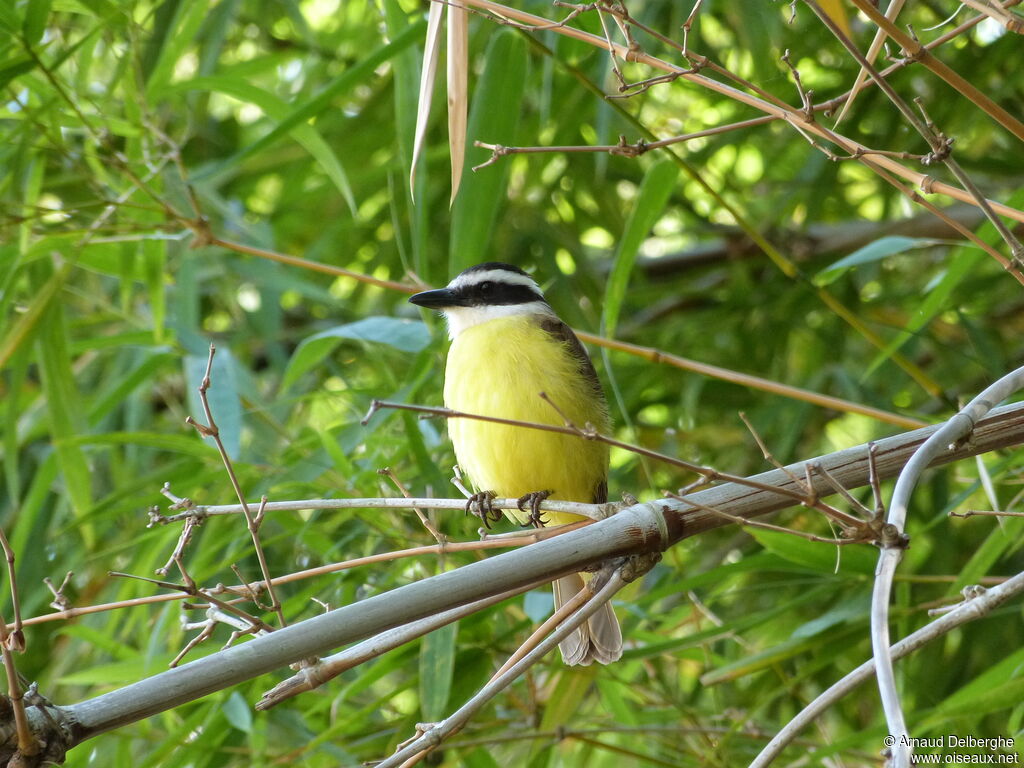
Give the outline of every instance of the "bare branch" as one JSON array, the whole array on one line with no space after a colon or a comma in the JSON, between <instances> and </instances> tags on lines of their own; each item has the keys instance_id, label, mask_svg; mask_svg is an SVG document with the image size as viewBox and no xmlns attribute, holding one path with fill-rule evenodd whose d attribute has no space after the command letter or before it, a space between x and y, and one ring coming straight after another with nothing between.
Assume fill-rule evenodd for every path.
<instances>
[{"instance_id":1,"label":"bare branch","mask_svg":"<svg viewBox=\"0 0 1024 768\"><path fill-rule=\"evenodd\" d=\"M924 469L938 456L950 450L971 434L977 424L993 407L1024 385L1024 366L995 382L928 438L914 454L901 472L894 489L887 521L888 533L880 542L881 548L872 597L871 616L871 635L879 688L890 734L896 741L893 753L896 768L909 768L912 753L909 744L909 736L898 694L889 647L889 602L894 575L907 543L905 528L910 497Z\"/></svg>"},{"instance_id":2,"label":"bare branch","mask_svg":"<svg viewBox=\"0 0 1024 768\"><path fill-rule=\"evenodd\" d=\"M948 613L911 634L887 649L885 655L893 660L901 659L934 640L941 637L965 623L984 617L1008 600L1024 593L1024 573L1019 573L1003 583L988 590L978 587L971 591L978 596L957 605ZM781 730L775 735L748 768L767 768L795 738L800 732L819 718L825 711L875 674L875 659L870 659L832 685L809 704Z\"/></svg>"},{"instance_id":3,"label":"bare branch","mask_svg":"<svg viewBox=\"0 0 1024 768\"><path fill-rule=\"evenodd\" d=\"M232 684L321 653L327 649L369 637L399 623L407 623L546 578L582 570L589 565L640 552L659 551L677 541L726 525L729 521L691 505L688 500L751 519L792 504L790 496L731 484L705 490L684 501L667 500L633 505L604 520L512 552L483 560L334 610L99 697L66 708L67 714L77 722L76 739L81 742L90 736L176 706ZM1024 434L1024 403L999 408L975 423L972 442L940 452L933 461L943 463L1022 442ZM878 441L876 452L877 477L894 477L910 454L939 430L936 426ZM848 488L869 482L868 446L860 446L817 459ZM752 479L761 484L789 487L793 480L784 472L773 470ZM816 493L827 493L827 483L815 477ZM804 462L787 468L799 478Z\"/></svg>"}]
</instances>

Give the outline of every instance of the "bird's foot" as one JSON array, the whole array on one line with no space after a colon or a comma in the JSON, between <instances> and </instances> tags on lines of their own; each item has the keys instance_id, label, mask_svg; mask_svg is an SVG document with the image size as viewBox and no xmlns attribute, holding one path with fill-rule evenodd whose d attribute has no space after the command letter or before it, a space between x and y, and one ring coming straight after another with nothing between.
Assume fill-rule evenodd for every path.
<instances>
[{"instance_id":1,"label":"bird's foot","mask_svg":"<svg viewBox=\"0 0 1024 768\"><path fill-rule=\"evenodd\" d=\"M545 524L541 517L540 503L551 495L552 491L538 491L525 494L517 499L517 506L519 510L525 512L529 511L529 516L526 523L521 527L529 527L542 528ZM529 510L525 507L528 503Z\"/></svg>"},{"instance_id":2,"label":"bird's foot","mask_svg":"<svg viewBox=\"0 0 1024 768\"><path fill-rule=\"evenodd\" d=\"M496 495L493 491L483 491L472 494L468 499L465 508L467 514L471 514L479 518L482 522L485 528L489 529L492 522L496 522L501 519L501 511L493 509L492 502Z\"/></svg>"}]
</instances>

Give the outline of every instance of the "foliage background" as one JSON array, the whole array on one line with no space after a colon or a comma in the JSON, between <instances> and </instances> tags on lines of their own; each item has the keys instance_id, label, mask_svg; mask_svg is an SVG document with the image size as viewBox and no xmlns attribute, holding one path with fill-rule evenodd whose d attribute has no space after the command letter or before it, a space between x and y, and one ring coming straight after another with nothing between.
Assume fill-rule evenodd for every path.
<instances>
[{"instance_id":1,"label":"foliage background","mask_svg":"<svg viewBox=\"0 0 1024 768\"><path fill-rule=\"evenodd\" d=\"M448 495L452 453L440 424L392 413L358 424L373 397L438 404L444 351L442 324L411 309L400 292L212 245L193 234L200 214L217 237L386 279L443 283L455 270L495 258L535 269L559 314L576 327L928 420L939 417L1021 360L1021 286L988 257L922 217L915 224L928 238L838 274L824 289L922 372L931 392L822 302L815 276L859 245L877 241L920 212L857 162L831 162L788 126L774 123L700 139L640 158L564 153L514 156L466 177L451 208L442 95L438 96L412 205L408 183L425 7L409 0L75 2L0 4L0 351L3 466L0 515L15 550L22 611L29 618L51 611L42 579L75 572L67 592L75 606L146 596L160 590L107 572L149 575L169 557L179 530L147 525L146 508L166 505L161 485L201 503L231 502L233 493L213 448L186 427L210 340L219 346L212 403L249 499L395 495L376 470L391 466L414 495ZM554 659L514 687L433 760L444 765L740 765L822 688L870 656L866 614L875 553L729 527L684 543L617 604L630 646L622 663L603 669L565 669ZM277 678L263 678L98 738L71 753L69 766L337 765L381 757L423 721L438 718L476 690L550 607L538 593L387 655L269 713L253 715L250 706ZM606 54L550 32L524 34L473 17L470 138L511 145L607 144L697 131L757 115L751 110L680 81L617 101ZM742 475L765 467L737 414L744 410L780 461L804 458L894 432L896 428L614 353L593 352L611 398L619 437ZM899 574L893 634L900 637L927 622L926 608L954 598L962 585L1021 570L1021 519L948 519L949 509L1015 502L1017 455L1011 452L929 475L911 511L912 546ZM914 735L1014 736L1024 717L1020 605L1011 605L917 653L898 668ZM31 626L19 668L56 702L73 702L157 673L187 640L175 601ZM805 7L762 2L708 2L690 36L690 46L791 104L799 98L779 55L787 48L816 99L832 98L851 85L857 66ZM274 574L430 542L411 513L369 511L273 514L262 531ZM934 122L956 140L956 157L990 198L1020 206L1024 156L1010 135L920 67L911 65L891 78L903 95L922 97ZM868 686L829 712L787 757L811 765L876 765L885 728L876 694ZM293 585L283 592L290 621L385 590L474 558L454 555L375 565ZM1011 112L1022 104L1020 38L986 22L941 49L941 58ZM232 562L251 580L259 574L243 523L221 517L203 525L187 553L189 572L200 584L233 583ZM928 150L875 88L862 93L842 130L871 146L920 153ZM610 489L650 499L693 478L616 451ZM677 38L689 5L646 1L629 9L654 29ZM952 3L924 2L900 18L923 31L956 10ZM750 242L752 229L799 266L789 278ZM454 539L474 538L472 521L442 513L437 524ZM792 527L828 533L816 514L792 510L779 518ZM997 242L968 206L954 206L955 216ZM851 15L854 38L865 49L874 27ZM547 3L525 2L522 7L554 17ZM996 485L986 494L978 479L983 467ZM575 23L599 32L593 13ZM466 166L488 157L474 148Z\"/></svg>"}]
</instances>

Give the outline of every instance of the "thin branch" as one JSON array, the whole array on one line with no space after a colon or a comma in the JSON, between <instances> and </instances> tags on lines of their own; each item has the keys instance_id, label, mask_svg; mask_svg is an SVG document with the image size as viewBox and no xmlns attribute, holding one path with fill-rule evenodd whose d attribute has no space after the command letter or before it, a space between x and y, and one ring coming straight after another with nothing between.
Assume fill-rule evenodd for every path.
<instances>
[{"instance_id":1,"label":"thin branch","mask_svg":"<svg viewBox=\"0 0 1024 768\"><path fill-rule=\"evenodd\" d=\"M274 632L273 627L228 601L222 600L215 596L212 591L200 588L186 575L185 583L181 584L143 577L133 574L111 571L109 576L146 582L167 589L179 591L186 596L202 598L210 604L204 608L208 611L221 611L215 617L221 614L235 616L245 625L251 628L251 634ZM188 651L210 636L214 628L205 622L195 624L192 628L204 627L200 635L192 639L180 653L168 665L174 668ZM248 585L243 585L242 592L249 590ZM238 627L243 625L232 621L232 626Z\"/></svg>"},{"instance_id":2,"label":"thin branch","mask_svg":"<svg viewBox=\"0 0 1024 768\"><path fill-rule=\"evenodd\" d=\"M847 154L862 153L870 149L847 137L841 136L817 123L805 121L801 111L759 95L752 95L727 84L705 76L698 72L691 72L643 52L630 51L627 47L613 43L614 54L669 73L680 73L680 77L702 87L789 123L794 128L799 125L802 129L838 144ZM951 185L935 181L925 174L907 168L891 158L879 155L867 156L863 154L859 160L873 170L885 170L917 185L924 185L930 191L937 192L973 204L978 203L971 193ZM550 23L546 19L490 0L463 0L465 5L485 9L498 16L515 20L525 25L540 26ZM608 42L602 37L569 26L559 26L552 31L603 49L608 49ZM987 201L993 210L1024 223L1024 212L994 201ZM856 0L859 8L866 0Z\"/></svg>"},{"instance_id":3,"label":"thin branch","mask_svg":"<svg viewBox=\"0 0 1024 768\"><path fill-rule=\"evenodd\" d=\"M748 374L723 368L689 359L651 347L646 347L603 337L577 330L576 335L583 341L614 350L628 353L651 362L667 364L677 368L728 381L740 385L843 412L856 413L905 428L917 428L925 425L920 420L803 389L772 381Z\"/></svg>"},{"instance_id":4,"label":"thin branch","mask_svg":"<svg viewBox=\"0 0 1024 768\"><path fill-rule=\"evenodd\" d=\"M915 100L922 112L923 121L881 75L828 14L824 12L816 0L804 0L825 25L870 76L904 117L931 146L931 155L923 161L925 165L941 161L957 179L990 221L1010 248L1014 261L1018 262L1016 271L1020 271L1020 262L1024 255L1024 247L996 214L984 196L951 155L952 141L936 130L934 125L922 109L920 98ZM887 18L872 7L876 17L876 23L890 35L893 29L902 37L893 36L909 53L911 49L906 42L912 40L901 33ZM1020 128L1018 133L1012 125L1003 123L1024 141L1024 126L1013 118L1013 123ZM937 61L914 39L913 44L932 60ZM860 8L863 0L854 0ZM984 109L984 103L974 102ZM979 93L971 84L972 91ZM961 93L970 93L961 89Z\"/></svg>"},{"instance_id":5,"label":"thin branch","mask_svg":"<svg viewBox=\"0 0 1024 768\"><path fill-rule=\"evenodd\" d=\"M514 681L580 626L627 583L620 568L614 571L608 581L594 597L585 603L572 618L568 619L535 648L503 673L497 675L465 704L440 723L435 724L406 746L377 764L376 768L397 768L406 760L425 751L431 751L441 744L444 739L461 729L476 712Z\"/></svg>"},{"instance_id":6,"label":"thin branch","mask_svg":"<svg viewBox=\"0 0 1024 768\"><path fill-rule=\"evenodd\" d=\"M683 495L670 493L666 496L685 502L693 507L707 512L713 515L720 516L743 527L753 527L796 536L813 542L830 544L839 546L857 543L864 543L866 539L848 538L839 539L823 537L810 533L736 515L705 505L688 500Z\"/></svg>"},{"instance_id":7,"label":"thin branch","mask_svg":"<svg viewBox=\"0 0 1024 768\"><path fill-rule=\"evenodd\" d=\"M968 622L984 617L1010 599L1024 593L1024 573L1019 573L1001 584L985 591L979 588L975 598L958 604L953 610L904 638L888 649L885 655L894 660L902 659L930 642L947 634L954 629ZM804 729L818 720L827 709L842 699L875 674L875 658L867 661L835 683L817 697L772 738L748 768L767 768L797 736Z\"/></svg>"},{"instance_id":8,"label":"thin branch","mask_svg":"<svg viewBox=\"0 0 1024 768\"><path fill-rule=\"evenodd\" d=\"M597 563L640 552L659 551L681 540L727 524L725 520L672 499L633 505L604 520L515 551L473 563L334 610L103 695L63 709L76 722L75 743L79 743L100 732L155 714L225 687L347 643L358 641L403 622L413 621L544 578L580 570ZM999 408L976 424L972 442L941 453L935 460L938 464L1020 443L1024 434L1024 403ZM788 496L728 484L697 493L691 501L751 518L792 504ZM877 470L879 478L895 476L910 453L938 429L928 428L878 441ZM818 459L848 488L868 482L867 446L861 446ZM759 483L786 486L793 481L786 473L775 470L755 477ZM797 476L803 473L804 462L788 468ZM828 492L822 479L816 493Z\"/></svg>"},{"instance_id":9,"label":"thin branch","mask_svg":"<svg viewBox=\"0 0 1024 768\"><path fill-rule=\"evenodd\" d=\"M278 614L279 626L287 626L282 606L275 593L266 557L259 534L259 528L267 502L266 497L262 498L259 512L254 516L245 500L244 494L227 451L221 439L207 396L207 392L211 385L211 374L216 348L211 342L206 370L198 391L206 421L205 425L197 423L190 415L185 422L193 425L201 435L212 438L219 452L232 486L241 505L261 570L264 584L271 602L270 610Z\"/></svg>"},{"instance_id":10,"label":"thin branch","mask_svg":"<svg viewBox=\"0 0 1024 768\"><path fill-rule=\"evenodd\" d=\"M596 586L600 582L596 579L590 579L584 587L563 604L550 616L538 626L513 654L505 662L492 677L492 681L502 675L538 646L545 636L562 622L568 619L578 609L594 597ZM582 626L579 622L576 627Z\"/></svg>"},{"instance_id":11,"label":"thin branch","mask_svg":"<svg viewBox=\"0 0 1024 768\"><path fill-rule=\"evenodd\" d=\"M841 109L834 122L833 127L837 126L841 122L851 107L861 89L862 84L869 78L866 69L860 68L848 96L844 101ZM886 37L884 30L878 29L869 47L866 58L869 62L873 63L884 44ZM885 12L886 19L894 21L902 10L905 0L890 0Z\"/></svg>"},{"instance_id":12,"label":"thin branch","mask_svg":"<svg viewBox=\"0 0 1024 768\"><path fill-rule=\"evenodd\" d=\"M378 409L404 410L449 418L463 418L575 436L581 439L595 441L701 475L703 479L702 485L713 481L725 481L790 496L797 503L813 506L814 500L803 491L764 486L749 478L722 472L710 467L691 462L616 439L598 432L590 424L582 427L569 422L562 426L464 412L446 408L374 400L362 423L366 423ZM545 393L541 392L537 396L550 402Z\"/></svg>"},{"instance_id":13,"label":"thin branch","mask_svg":"<svg viewBox=\"0 0 1024 768\"><path fill-rule=\"evenodd\" d=\"M950 511L949 516L954 517L966 518L974 516L1012 517L1024 517L1024 512L1001 511L985 510L976 510L970 509L964 512Z\"/></svg>"},{"instance_id":14,"label":"thin branch","mask_svg":"<svg viewBox=\"0 0 1024 768\"><path fill-rule=\"evenodd\" d=\"M260 711L269 709L284 701L320 686L344 672L444 626L547 583L542 580L446 611L384 632L333 655L321 659L314 664L304 666L293 676L279 683L261 697L255 708Z\"/></svg>"},{"instance_id":15,"label":"thin branch","mask_svg":"<svg viewBox=\"0 0 1024 768\"><path fill-rule=\"evenodd\" d=\"M424 497L399 498L395 497L366 497L362 498L325 498L282 501L267 501L265 512L320 510L369 509L423 509L465 511L465 500ZM187 511L169 515L150 512L150 526L182 522L191 516L206 517L239 514L243 511L242 504L195 505ZM549 499L541 502L540 509L545 511L564 512L600 520L607 514L601 511L605 505ZM491 505L497 509L517 509L516 499L494 498ZM259 502L247 502L254 505Z\"/></svg>"},{"instance_id":16,"label":"thin branch","mask_svg":"<svg viewBox=\"0 0 1024 768\"><path fill-rule=\"evenodd\" d=\"M364 566L407 558L440 554L444 552L476 551L521 547L558 536L586 525L583 521L567 525L527 531L518 531L505 535L488 534L485 540L468 542L447 542L443 545L429 545L384 553L328 564L275 577L272 581L277 586ZM101 604L63 609L53 613L28 618L22 622L25 626L72 619L80 616L194 597L207 597L211 595L228 593L248 597L252 585L244 583L232 586L219 585L212 589L197 590L193 593L183 590L180 585L124 574L122 575L177 591L172 594L160 594ZM446 508L465 511L465 500L413 500L420 505L432 502L443 502ZM516 499L503 500L502 508L516 509ZM358 501L402 501L395 499L372 499ZM314 504L304 503L303 509L316 508ZM335 500L322 500L325 505ZM567 511L557 508L552 511ZM285 506L291 502L280 502Z\"/></svg>"},{"instance_id":17,"label":"thin branch","mask_svg":"<svg viewBox=\"0 0 1024 768\"><path fill-rule=\"evenodd\" d=\"M52 580L48 577L43 578L44 585L50 590L54 598L48 605L59 611L65 611L71 608L71 602L68 597L64 594L64 590L69 584L74 575L72 571L68 571L64 579L59 587L55 587Z\"/></svg>"},{"instance_id":18,"label":"thin branch","mask_svg":"<svg viewBox=\"0 0 1024 768\"><path fill-rule=\"evenodd\" d=\"M934 459L971 434L977 424L994 406L1024 386L1024 366L1001 378L977 396L922 444L900 473L894 489L887 521L888 533L880 542L881 549L872 596L871 615L871 636L880 693L890 735L897 740L893 753L896 768L909 768L911 757L909 736L897 689L889 647L889 603L894 575L908 541L904 533L910 497L923 471Z\"/></svg>"},{"instance_id":19,"label":"thin branch","mask_svg":"<svg viewBox=\"0 0 1024 768\"><path fill-rule=\"evenodd\" d=\"M442 547L447 543L447 537L438 530L419 506L413 504L412 508L415 513L424 527ZM388 466L378 470L378 474L390 479L405 499L410 500L411 496L407 489L394 472Z\"/></svg>"},{"instance_id":20,"label":"thin branch","mask_svg":"<svg viewBox=\"0 0 1024 768\"><path fill-rule=\"evenodd\" d=\"M936 57L916 39L902 30L890 21L872 4L866 0L851 0L855 6L890 37L903 48L908 57L919 62L948 84L954 91L962 94L987 114L1018 138L1024 141L1024 126L1021 122L969 81Z\"/></svg>"},{"instance_id":21,"label":"thin branch","mask_svg":"<svg viewBox=\"0 0 1024 768\"><path fill-rule=\"evenodd\" d=\"M1002 7L978 0L960 0L963 4L975 10L1002 25L1006 30L1012 33L1020 34L1024 33L1024 20L1016 15L1009 12Z\"/></svg>"},{"instance_id":22,"label":"thin branch","mask_svg":"<svg viewBox=\"0 0 1024 768\"><path fill-rule=\"evenodd\" d=\"M5 532L0 527L0 544L4 552L13 608L15 616L13 627L9 627L5 619L0 614L0 650L7 679L9 705L13 709L17 739L18 754L30 763L35 762L31 759L38 754L44 746L32 731L29 724L20 677L14 659L14 652L24 652L26 643L23 632L15 569L15 554L8 541ZM16 759L12 758L12 764L17 764Z\"/></svg>"},{"instance_id":23,"label":"thin branch","mask_svg":"<svg viewBox=\"0 0 1024 768\"><path fill-rule=\"evenodd\" d=\"M308 270L352 279L362 283L379 287L411 294L423 289L423 286L406 284L378 278L343 268L266 249L226 240L210 234L208 240L209 245L220 247L234 252L252 255L268 260Z\"/></svg>"}]
</instances>

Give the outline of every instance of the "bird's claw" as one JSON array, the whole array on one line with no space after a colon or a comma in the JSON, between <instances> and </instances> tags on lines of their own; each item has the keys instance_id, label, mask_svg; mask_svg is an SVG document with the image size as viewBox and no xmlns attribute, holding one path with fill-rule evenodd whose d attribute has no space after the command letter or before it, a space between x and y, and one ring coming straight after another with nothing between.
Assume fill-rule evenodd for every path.
<instances>
[{"instance_id":1,"label":"bird's claw","mask_svg":"<svg viewBox=\"0 0 1024 768\"><path fill-rule=\"evenodd\" d=\"M545 523L541 517L540 503L551 495L552 491L538 491L525 494L517 499L517 506L520 511L530 513L526 523L521 527L528 527L543 528ZM524 506L529 503L529 510Z\"/></svg>"},{"instance_id":2,"label":"bird's claw","mask_svg":"<svg viewBox=\"0 0 1024 768\"><path fill-rule=\"evenodd\" d=\"M493 491L483 491L472 494L468 499L465 508L467 514L471 514L479 518L482 522L485 528L489 529L492 522L496 522L501 519L501 512L493 508L492 502L496 495Z\"/></svg>"}]
</instances>

